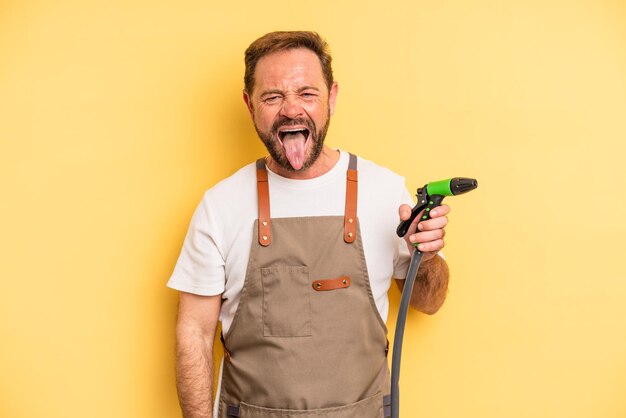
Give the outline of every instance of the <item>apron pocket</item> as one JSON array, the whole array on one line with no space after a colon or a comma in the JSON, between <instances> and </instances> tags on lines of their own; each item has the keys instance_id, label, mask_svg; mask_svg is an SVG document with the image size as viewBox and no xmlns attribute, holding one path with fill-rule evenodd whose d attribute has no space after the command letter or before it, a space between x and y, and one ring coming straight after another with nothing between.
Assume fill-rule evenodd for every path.
<instances>
[{"instance_id":1,"label":"apron pocket","mask_svg":"<svg viewBox=\"0 0 626 418\"><path fill-rule=\"evenodd\" d=\"M301 410L279 409L266 408L252 405L241 402L239 408L240 418L286 418L290 417L303 418L383 418L383 397L380 393L373 396L354 403L338 407L309 410Z\"/></svg>"},{"instance_id":2,"label":"apron pocket","mask_svg":"<svg viewBox=\"0 0 626 418\"><path fill-rule=\"evenodd\" d=\"M263 290L263 332L265 337L300 337L311 336L311 320L310 297L311 290L310 285L308 267L304 266L278 266L267 268L261 268L261 274Z\"/></svg>"}]
</instances>

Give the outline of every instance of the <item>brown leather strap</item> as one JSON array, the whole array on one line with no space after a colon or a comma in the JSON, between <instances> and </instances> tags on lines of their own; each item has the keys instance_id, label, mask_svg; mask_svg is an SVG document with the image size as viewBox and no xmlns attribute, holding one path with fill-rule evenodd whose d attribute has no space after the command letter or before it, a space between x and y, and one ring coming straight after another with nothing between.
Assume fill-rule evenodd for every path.
<instances>
[{"instance_id":1,"label":"brown leather strap","mask_svg":"<svg viewBox=\"0 0 626 418\"><path fill-rule=\"evenodd\" d=\"M347 171L346 190L346 197L344 221L344 241L347 243L352 243L356 239L357 207L358 184L357 159L355 155L351 154L350 155L349 167Z\"/></svg>"},{"instance_id":2,"label":"brown leather strap","mask_svg":"<svg viewBox=\"0 0 626 418\"><path fill-rule=\"evenodd\" d=\"M259 244L263 246L267 246L271 244L270 205L269 195L268 176L265 161L262 157L256 163L258 203L258 236ZM349 156L349 166L346 176L346 196L344 222L344 240L347 244L354 242L356 238L358 187L357 157L350 153Z\"/></svg>"},{"instance_id":3,"label":"brown leather strap","mask_svg":"<svg viewBox=\"0 0 626 418\"><path fill-rule=\"evenodd\" d=\"M325 291L346 288L350 286L350 279L347 275L333 279L329 279L317 280L313 281L312 286L316 291Z\"/></svg>"},{"instance_id":4,"label":"brown leather strap","mask_svg":"<svg viewBox=\"0 0 626 418\"><path fill-rule=\"evenodd\" d=\"M257 190L258 196L258 236L259 244L266 247L271 244L270 210L268 175L265 164L265 160L262 158L256 161Z\"/></svg>"}]
</instances>

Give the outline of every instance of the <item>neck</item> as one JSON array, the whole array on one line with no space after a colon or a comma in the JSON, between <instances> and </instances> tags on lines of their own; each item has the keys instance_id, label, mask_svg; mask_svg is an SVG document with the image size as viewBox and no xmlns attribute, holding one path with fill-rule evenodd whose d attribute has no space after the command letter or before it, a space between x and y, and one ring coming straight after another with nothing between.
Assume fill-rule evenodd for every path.
<instances>
[{"instance_id":1,"label":"neck","mask_svg":"<svg viewBox=\"0 0 626 418\"><path fill-rule=\"evenodd\" d=\"M268 167L275 173L285 178L302 180L316 178L330 171L339 160L340 154L338 150L334 150L324 145L322 151L316 161L309 167L305 170L297 171L290 171L281 167L270 157L268 157Z\"/></svg>"}]
</instances>

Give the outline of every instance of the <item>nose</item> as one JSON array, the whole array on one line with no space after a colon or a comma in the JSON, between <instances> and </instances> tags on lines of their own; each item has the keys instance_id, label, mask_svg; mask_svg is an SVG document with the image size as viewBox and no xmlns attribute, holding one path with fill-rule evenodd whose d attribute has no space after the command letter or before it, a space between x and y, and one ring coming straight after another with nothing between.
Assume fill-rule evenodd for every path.
<instances>
[{"instance_id":1,"label":"nose","mask_svg":"<svg viewBox=\"0 0 626 418\"><path fill-rule=\"evenodd\" d=\"M303 115L303 111L298 99L298 98L293 95L286 95L283 101L281 111L281 115L289 118L294 119Z\"/></svg>"}]
</instances>

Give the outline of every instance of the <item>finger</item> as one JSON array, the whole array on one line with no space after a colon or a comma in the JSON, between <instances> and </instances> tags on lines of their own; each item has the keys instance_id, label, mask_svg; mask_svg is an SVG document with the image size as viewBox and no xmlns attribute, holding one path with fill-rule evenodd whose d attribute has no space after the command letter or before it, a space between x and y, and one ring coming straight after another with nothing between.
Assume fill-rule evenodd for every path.
<instances>
[{"instance_id":1,"label":"finger","mask_svg":"<svg viewBox=\"0 0 626 418\"><path fill-rule=\"evenodd\" d=\"M439 217L441 216L445 216L450 213L450 209L451 210L449 206L445 204L443 204L435 208L430 211L430 217L433 218Z\"/></svg>"},{"instance_id":2,"label":"finger","mask_svg":"<svg viewBox=\"0 0 626 418\"><path fill-rule=\"evenodd\" d=\"M421 243L418 246L419 251L426 252L437 252L444 248L445 244L442 238L434 241Z\"/></svg>"},{"instance_id":3,"label":"finger","mask_svg":"<svg viewBox=\"0 0 626 418\"><path fill-rule=\"evenodd\" d=\"M446 227L448 223L448 219L445 215L441 217L434 218L424 221L420 222L418 225L418 231L426 231L438 229L442 229Z\"/></svg>"},{"instance_id":4,"label":"finger","mask_svg":"<svg viewBox=\"0 0 626 418\"><path fill-rule=\"evenodd\" d=\"M399 216L401 221L403 221L410 218L411 212L411 207L407 204L401 204L399 208Z\"/></svg>"},{"instance_id":5,"label":"finger","mask_svg":"<svg viewBox=\"0 0 626 418\"><path fill-rule=\"evenodd\" d=\"M445 238L445 230L441 229L436 230L416 233L409 236L409 241L412 243L425 243L434 241Z\"/></svg>"}]
</instances>

